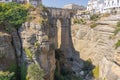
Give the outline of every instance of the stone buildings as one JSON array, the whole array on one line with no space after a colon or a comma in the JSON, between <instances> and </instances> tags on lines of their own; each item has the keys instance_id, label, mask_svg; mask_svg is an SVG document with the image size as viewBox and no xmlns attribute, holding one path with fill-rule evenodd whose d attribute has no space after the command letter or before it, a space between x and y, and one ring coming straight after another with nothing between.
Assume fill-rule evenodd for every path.
<instances>
[{"instance_id":1,"label":"stone buildings","mask_svg":"<svg viewBox=\"0 0 120 80\"><path fill-rule=\"evenodd\" d=\"M83 6L82 6L75 4L69 4L67 5L66 5L62 8L67 9L73 9L80 10L84 10L87 9Z\"/></svg>"},{"instance_id":2,"label":"stone buildings","mask_svg":"<svg viewBox=\"0 0 120 80\"><path fill-rule=\"evenodd\" d=\"M120 11L120 0L89 0L88 3L87 10L92 13L110 13L114 11L118 13L120 12L119 9Z\"/></svg>"},{"instance_id":3,"label":"stone buildings","mask_svg":"<svg viewBox=\"0 0 120 80\"><path fill-rule=\"evenodd\" d=\"M42 0L0 0L0 2L7 2L5 3L10 2L14 2L21 3L32 4L33 6L37 6L42 3Z\"/></svg>"}]
</instances>

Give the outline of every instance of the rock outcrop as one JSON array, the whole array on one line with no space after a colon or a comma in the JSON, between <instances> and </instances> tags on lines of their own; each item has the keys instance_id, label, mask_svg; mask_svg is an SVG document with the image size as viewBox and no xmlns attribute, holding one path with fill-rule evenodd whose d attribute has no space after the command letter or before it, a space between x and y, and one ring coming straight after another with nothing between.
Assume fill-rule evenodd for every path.
<instances>
[{"instance_id":1,"label":"rock outcrop","mask_svg":"<svg viewBox=\"0 0 120 80\"><path fill-rule=\"evenodd\" d=\"M5 71L11 66L13 65L17 65L15 49L13 43L14 42L12 36L6 31L1 27L0 28L0 70Z\"/></svg>"},{"instance_id":2,"label":"rock outcrop","mask_svg":"<svg viewBox=\"0 0 120 80\"><path fill-rule=\"evenodd\" d=\"M74 26L77 28L73 28L72 31L73 41L75 49L80 52L80 57L85 60L90 59L91 59L93 64L97 66L98 64L99 66L99 71L100 69L99 76L99 80L105 80L103 79L112 80L119 80L120 78L120 59L119 61L120 57L119 50L120 50L119 48L115 49L115 45L119 39L120 35L119 33L115 36L113 32L114 32L117 22L118 20L119 22L120 17L116 15L117 16L111 16L106 18L102 20L99 20L97 23L99 24L94 28L90 28L89 25L80 25Z\"/></svg>"}]
</instances>

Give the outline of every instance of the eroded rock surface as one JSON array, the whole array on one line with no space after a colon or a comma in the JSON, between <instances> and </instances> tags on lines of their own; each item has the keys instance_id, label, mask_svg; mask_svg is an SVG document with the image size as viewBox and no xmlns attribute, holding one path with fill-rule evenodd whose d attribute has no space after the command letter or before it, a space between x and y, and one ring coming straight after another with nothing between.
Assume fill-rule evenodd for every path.
<instances>
[{"instance_id":1,"label":"eroded rock surface","mask_svg":"<svg viewBox=\"0 0 120 80\"><path fill-rule=\"evenodd\" d=\"M80 25L74 26L77 28L73 28L72 31L73 41L75 49L80 52L80 55L82 59L87 60L90 58L92 61L94 65L99 65L100 69L100 74L99 76L100 80L104 79L111 80L119 80L120 78L120 62L119 58L120 60L119 50L120 50L119 48L115 49L115 45L119 39L120 35L119 33L115 36L113 32L114 32L116 26L117 20L118 22L120 17L117 15L114 16L111 16L106 18L102 20L99 20L97 23L99 24L94 28L90 28L89 25Z\"/></svg>"}]
</instances>

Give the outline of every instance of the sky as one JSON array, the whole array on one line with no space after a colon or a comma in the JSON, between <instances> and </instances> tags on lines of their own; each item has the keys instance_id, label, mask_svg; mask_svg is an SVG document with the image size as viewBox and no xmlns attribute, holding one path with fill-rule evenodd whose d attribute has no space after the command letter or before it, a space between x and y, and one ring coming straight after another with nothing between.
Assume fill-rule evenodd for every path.
<instances>
[{"instance_id":1,"label":"sky","mask_svg":"<svg viewBox=\"0 0 120 80\"><path fill-rule=\"evenodd\" d=\"M71 4L72 3L80 5L87 6L87 4L88 0L42 0L42 2L45 6L50 7L56 7L60 8L67 4Z\"/></svg>"}]
</instances>

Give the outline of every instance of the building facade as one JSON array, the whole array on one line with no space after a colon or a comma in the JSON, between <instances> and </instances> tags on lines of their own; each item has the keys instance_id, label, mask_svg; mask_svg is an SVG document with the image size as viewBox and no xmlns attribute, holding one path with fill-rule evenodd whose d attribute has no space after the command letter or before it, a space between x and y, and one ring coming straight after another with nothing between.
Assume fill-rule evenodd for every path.
<instances>
[{"instance_id":1,"label":"building facade","mask_svg":"<svg viewBox=\"0 0 120 80\"><path fill-rule=\"evenodd\" d=\"M85 10L86 8L86 7L75 4L70 4L66 5L62 8L67 9L81 10Z\"/></svg>"},{"instance_id":2,"label":"building facade","mask_svg":"<svg viewBox=\"0 0 120 80\"><path fill-rule=\"evenodd\" d=\"M7 2L5 3L11 2L15 2L25 4L23 3L28 4L32 4L33 6L37 6L42 3L42 0L0 0L0 2Z\"/></svg>"},{"instance_id":3,"label":"building facade","mask_svg":"<svg viewBox=\"0 0 120 80\"><path fill-rule=\"evenodd\" d=\"M94 13L108 13L115 12L119 13L120 11L120 0L89 0L88 2L87 11Z\"/></svg>"}]
</instances>

